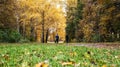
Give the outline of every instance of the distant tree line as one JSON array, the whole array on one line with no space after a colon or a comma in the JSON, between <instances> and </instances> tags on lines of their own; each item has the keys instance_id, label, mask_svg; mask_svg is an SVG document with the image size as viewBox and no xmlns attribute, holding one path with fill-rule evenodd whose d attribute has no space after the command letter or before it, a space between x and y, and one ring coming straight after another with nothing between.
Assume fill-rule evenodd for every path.
<instances>
[{"instance_id":1,"label":"distant tree line","mask_svg":"<svg viewBox=\"0 0 120 67\"><path fill-rule=\"evenodd\" d=\"M62 2L58 2L61 0L56 1L56 0L25 0L0 0L0 42L27 42L31 41L35 42L36 41L44 43L48 41L48 37L50 32L51 27L52 29L56 29L55 34L57 33L61 35L61 39L63 37L65 33L61 33L61 31L63 31L65 27L65 23L66 19L65 20L64 12L62 10L62 6L60 6L61 3L62 5ZM59 4L59 6L58 8L56 5Z\"/></svg>"},{"instance_id":2,"label":"distant tree line","mask_svg":"<svg viewBox=\"0 0 120 67\"><path fill-rule=\"evenodd\" d=\"M69 36L70 37L70 41L85 42L117 42L119 41L120 43L120 7L119 9L120 5L120 1L118 0L68 0L67 9L66 7L67 13L67 23L66 32Z\"/></svg>"}]
</instances>

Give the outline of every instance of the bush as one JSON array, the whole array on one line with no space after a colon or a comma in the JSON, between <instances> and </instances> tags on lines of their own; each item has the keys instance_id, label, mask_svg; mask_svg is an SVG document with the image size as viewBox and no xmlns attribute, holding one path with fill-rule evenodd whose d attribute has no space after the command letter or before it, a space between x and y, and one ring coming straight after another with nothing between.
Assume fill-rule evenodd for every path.
<instances>
[{"instance_id":1,"label":"bush","mask_svg":"<svg viewBox=\"0 0 120 67\"><path fill-rule=\"evenodd\" d=\"M9 40L10 38L9 42L19 42L19 41L21 38L20 32L19 34L17 31L11 31L9 35Z\"/></svg>"},{"instance_id":2,"label":"bush","mask_svg":"<svg viewBox=\"0 0 120 67\"><path fill-rule=\"evenodd\" d=\"M21 38L20 32L19 34L16 30L5 29L3 30L4 29L0 30L0 42L11 42L11 43L15 42L19 42L19 41Z\"/></svg>"},{"instance_id":3,"label":"bush","mask_svg":"<svg viewBox=\"0 0 120 67\"><path fill-rule=\"evenodd\" d=\"M92 35L92 42L100 42L100 35L99 34L96 34Z\"/></svg>"},{"instance_id":4,"label":"bush","mask_svg":"<svg viewBox=\"0 0 120 67\"><path fill-rule=\"evenodd\" d=\"M3 37L4 33L1 29L0 31L0 42L3 42Z\"/></svg>"},{"instance_id":5,"label":"bush","mask_svg":"<svg viewBox=\"0 0 120 67\"><path fill-rule=\"evenodd\" d=\"M8 31L6 30L0 30L0 42L7 42L9 38Z\"/></svg>"}]
</instances>

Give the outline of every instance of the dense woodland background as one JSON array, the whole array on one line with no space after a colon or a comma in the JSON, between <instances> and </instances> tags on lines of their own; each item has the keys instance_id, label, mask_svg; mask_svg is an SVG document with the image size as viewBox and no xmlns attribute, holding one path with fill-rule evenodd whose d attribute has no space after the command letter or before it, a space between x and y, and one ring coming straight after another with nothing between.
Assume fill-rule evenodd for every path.
<instances>
[{"instance_id":1,"label":"dense woodland background","mask_svg":"<svg viewBox=\"0 0 120 67\"><path fill-rule=\"evenodd\" d=\"M69 37L69 41L72 42L120 42L120 0L0 0L0 42L28 42L35 41L44 43L45 42L50 41L54 41L55 35L58 33L60 37L60 40L65 41L65 35L68 35Z\"/></svg>"},{"instance_id":2,"label":"dense woodland background","mask_svg":"<svg viewBox=\"0 0 120 67\"><path fill-rule=\"evenodd\" d=\"M76 7L70 6L68 6L67 19L67 29L66 27L67 33L71 33L68 35L72 38L70 39L76 39L79 43L79 41L90 42L107 42L120 41L120 7L119 9L120 5L120 1L118 0L77 0L77 5ZM70 0L72 1L74 0ZM73 35L74 33L74 37Z\"/></svg>"}]
</instances>

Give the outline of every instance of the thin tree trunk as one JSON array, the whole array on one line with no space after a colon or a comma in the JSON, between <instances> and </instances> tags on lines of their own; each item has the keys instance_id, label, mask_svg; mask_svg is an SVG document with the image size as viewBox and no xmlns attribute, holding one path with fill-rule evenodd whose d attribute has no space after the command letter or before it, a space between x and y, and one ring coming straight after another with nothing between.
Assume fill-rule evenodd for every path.
<instances>
[{"instance_id":1,"label":"thin tree trunk","mask_svg":"<svg viewBox=\"0 0 120 67\"><path fill-rule=\"evenodd\" d=\"M25 22L23 22L23 36L25 40Z\"/></svg>"},{"instance_id":2,"label":"thin tree trunk","mask_svg":"<svg viewBox=\"0 0 120 67\"><path fill-rule=\"evenodd\" d=\"M44 10L42 13L42 40L41 40L43 44L44 42Z\"/></svg>"},{"instance_id":3,"label":"thin tree trunk","mask_svg":"<svg viewBox=\"0 0 120 67\"><path fill-rule=\"evenodd\" d=\"M31 41L35 41L35 29L33 21L33 19L32 17L30 21L31 33Z\"/></svg>"},{"instance_id":4,"label":"thin tree trunk","mask_svg":"<svg viewBox=\"0 0 120 67\"><path fill-rule=\"evenodd\" d=\"M53 32L53 40L55 43L55 32Z\"/></svg>"},{"instance_id":5,"label":"thin tree trunk","mask_svg":"<svg viewBox=\"0 0 120 67\"><path fill-rule=\"evenodd\" d=\"M17 24L16 22L17 26L16 24L17 28L18 33L20 33L20 29L19 20L17 19L19 19L17 15L16 20Z\"/></svg>"},{"instance_id":6,"label":"thin tree trunk","mask_svg":"<svg viewBox=\"0 0 120 67\"><path fill-rule=\"evenodd\" d=\"M46 44L48 40L49 31L47 28L46 35Z\"/></svg>"},{"instance_id":7,"label":"thin tree trunk","mask_svg":"<svg viewBox=\"0 0 120 67\"><path fill-rule=\"evenodd\" d=\"M35 41L35 34L34 27L31 27L31 35L32 41Z\"/></svg>"},{"instance_id":8,"label":"thin tree trunk","mask_svg":"<svg viewBox=\"0 0 120 67\"><path fill-rule=\"evenodd\" d=\"M19 34L20 32L20 27L19 16L15 10L16 22L16 29Z\"/></svg>"}]
</instances>

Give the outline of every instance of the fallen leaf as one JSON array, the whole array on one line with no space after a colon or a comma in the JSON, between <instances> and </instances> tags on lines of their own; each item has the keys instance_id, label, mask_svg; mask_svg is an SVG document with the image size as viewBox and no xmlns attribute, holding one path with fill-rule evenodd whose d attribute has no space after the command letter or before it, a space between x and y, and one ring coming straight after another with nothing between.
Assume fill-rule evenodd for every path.
<instances>
[{"instance_id":1,"label":"fallen leaf","mask_svg":"<svg viewBox=\"0 0 120 67\"><path fill-rule=\"evenodd\" d=\"M74 62L70 61L72 62L64 62L60 63L64 66L67 65L72 65L76 63Z\"/></svg>"},{"instance_id":2,"label":"fallen leaf","mask_svg":"<svg viewBox=\"0 0 120 67\"><path fill-rule=\"evenodd\" d=\"M107 67L107 65L103 65L102 67Z\"/></svg>"},{"instance_id":3,"label":"fallen leaf","mask_svg":"<svg viewBox=\"0 0 120 67\"><path fill-rule=\"evenodd\" d=\"M59 50L58 54L62 54L64 52L60 51Z\"/></svg>"},{"instance_id":4,"label":"fallen leaf","mask_svg":"<svg viewBox=\"0 0 120 67\"><path fill-rule=\"evenodd\" d=\"M36 67L48 67L49 65L47 63L43 62L36 64Z\"/></svg>"},{"instance_id":5,"label":"fallen leaf","mask_svg":"<svg viewBox=\"0 0 120 67\"><path fill-rule=\"evenodd\" d=\"M85 52L84 57L90 59L90 56L87 52L86 54Z\"/></svg>"},{"instance_id":6,"label":"fallen leaf","mask_svg":"<svg viewBox=\"0 0 120 67\"><path fill-rule=\"evenodd\" d=\"M22 67L29 67L28 64L29 63L25 61L22 63Z\"/></svg>"},{"instance_id":7,"label":"fallen leaf","mask_svg":"<svg viewBox=\"0 0 120 67\"><path fill-rule=\"evenodd\" d=\"M115 64L113 64L109 67L116 67Z\"/></svg>"},{"instance_id":8,"label":"fallen leaf","mask_svg":"<svg viewBox=\"0 0 120 67\"><path fill-rule=\"evenodd\" d=\"M115 56L116 60L118 57L119 56Z\"/></svg>"},{"instance_id":9,"label":"fallen leaf","mask_svg":"<svg viewBox=\"0 0 120 67\"><path fill-rule=\"evenodd\" d=\"M77 63L73 66L76 67L80 67L80 63Z\"/></svg>"},{"instance_id":10,"label":"fallen leaf","mask_svg":"<svg viewBox=\"0 0 120 67\"><path fill-rule=\"evenodd\" d=\"M4 60L9 60L10 56L9 58L9 55L6 54L2 56L6 59Z\"/></svg>"}]
</instances>

